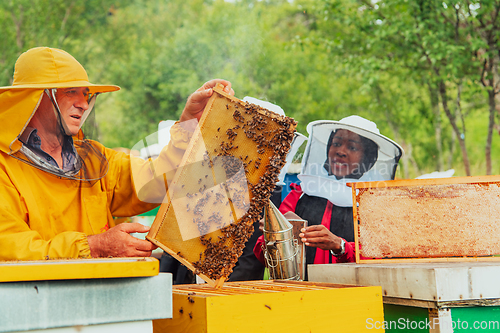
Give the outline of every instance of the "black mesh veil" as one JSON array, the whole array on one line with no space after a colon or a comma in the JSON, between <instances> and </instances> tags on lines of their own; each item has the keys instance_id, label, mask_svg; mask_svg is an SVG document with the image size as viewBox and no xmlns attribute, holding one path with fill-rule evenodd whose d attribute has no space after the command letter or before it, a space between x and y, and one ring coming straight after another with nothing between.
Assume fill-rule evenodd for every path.
<instances>
[{"instance_id":1,"label":"black mesh veil","mask_svg":"<svg viewBox=\"0 0 500 333\"><path fill-rule=\"evenodd\" d=\"M23 145L21 149L11 155L21 161L41 170L49 173L59 178L81 182L81 185L87 185L92 186L97 181L106 175L108 168L108 162L102 151L98 147L93 140L81 139L83 140L74 140L74 145L77 155L76 170L65 171L52 165Z\"/></svg>"},{"instance_id":2,"label":"black mesh veil","mask_svg":"<svg viewBox=\"0 0 500 333\"><path fill-rule=\"evenodd\" d=\"M47 162L45 158L41 156L24 144L21 149L10 154L15 158L36 168L49 173L59 178L66 179L78 182L78 186L85 185L91 186L98 180L105 176L108 170L108 162L104 154L104 148L95 141L91 140L88 136L83 134L83 130L89 133L91 138L97 138L97 125L95 119L95 111L91 113L98 93L89 96L88 102L89 106L82 117L82 125L85 124L78 134L70 139L67 134L67 130L60 114L59 108L56 102L52 98L55 98L54 89L50 91L46 88L45 93L51 98L63 139L62 143L73 142L76 159L71 170L66 171Z\"/></svg>"}]
</instances>

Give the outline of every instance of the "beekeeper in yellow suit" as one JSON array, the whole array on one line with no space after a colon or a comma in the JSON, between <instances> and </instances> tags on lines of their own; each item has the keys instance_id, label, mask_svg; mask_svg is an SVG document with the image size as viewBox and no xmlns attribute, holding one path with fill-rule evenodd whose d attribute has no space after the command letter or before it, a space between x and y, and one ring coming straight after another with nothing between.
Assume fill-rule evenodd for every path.
<instances>
[{"instance_id":1,"label":"beekeeper in yellow suit","mask_svg":"<svg viewBox=\"0 0 500 333\"><path fill-rule=\"evenodd\" d=\"M25 260L122 256L149 256L156 246L147 241L133 237L130 233L147 232L148 228L138 223L126 223L113 226L113 216L135 216L160 205L157 201L144 202L137 194L137 186L134 182L131 165L144 165L144 170L161 163L163 171L175 170L182 157L193 130L192 120L199 120L214 86L222 82L227 93L234 94L230 82L223 80L210 80L189 97L179 121L171 130L171 141L154 162L141 160L109 149L95 141L85 139L80 128L90 112L98 94L120 90L118 86L93 84L89 82L86 71L77 60L65 51L46 47L37 47L29 50L22 54L16 62L12 86L0 87L0 121L2 128L0 132L0 260Z\"/></svg>"}]
</instances>

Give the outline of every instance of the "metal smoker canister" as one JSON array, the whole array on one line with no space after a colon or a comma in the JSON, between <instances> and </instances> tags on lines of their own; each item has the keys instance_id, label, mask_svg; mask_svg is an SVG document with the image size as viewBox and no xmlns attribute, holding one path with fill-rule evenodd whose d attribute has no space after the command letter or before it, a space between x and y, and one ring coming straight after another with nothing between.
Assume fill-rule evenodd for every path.
<instances>
[{"instance_id":1,"label":"metal smoker canister","mask_svg":"<svg viewBox=\"0 0 500 333\"><path fill-rule=\"evenodd\" d=\"M263 247L265 257L271 278L283 280L300 280L299 266L297 258L298 250L298 243L293 236L293 226L276 207L270 200L264 211L264 229L263 231L265 243Z\"/></svg>"}]
</instances>

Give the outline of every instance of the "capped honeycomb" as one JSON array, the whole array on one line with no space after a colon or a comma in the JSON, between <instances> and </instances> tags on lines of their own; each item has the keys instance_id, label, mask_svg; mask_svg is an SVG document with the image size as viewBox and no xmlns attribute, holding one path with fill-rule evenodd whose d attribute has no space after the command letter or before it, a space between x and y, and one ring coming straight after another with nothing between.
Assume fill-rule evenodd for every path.
<instances>
[{"instance_id":1,"label":"capped honeycomb","mask_svg":"<svg viewBox=\"0 0 500 333\"><path fill-rule=\"evenodd\" d=\"M484 257L500 254L500 178L496 176L486 176L482 177L472 177L418 180L402 180L351 184L357 190L354 221L357 232L356 249L362 257L379 259L388 258L439 258L462 257Z\"/></svg>"},{"instance_id":2,"label":"capped honeycomb","mask_svg":"<svg viewBox=\"0 0 500 333\"><path fill-rule=\"evenodd\" d=\"M232 270L243 250L245 243L253 232L253 223L258 219L263 208L268 203L291 144L297 123L291 118L282 116L253 104L247 103L227 94L218 85L206 107L181 163L168 189L168 199L161 207L146 238L159 246L213 286L221 286Z\"/></svg>"}]
</instances>

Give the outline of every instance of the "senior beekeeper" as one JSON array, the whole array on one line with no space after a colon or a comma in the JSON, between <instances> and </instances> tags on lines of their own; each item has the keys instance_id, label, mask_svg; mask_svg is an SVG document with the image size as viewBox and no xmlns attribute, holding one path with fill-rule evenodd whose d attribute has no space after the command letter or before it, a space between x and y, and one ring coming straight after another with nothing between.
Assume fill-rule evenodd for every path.
<instances>
[{"instance_id":1,"label":"senior beekeeper","mask_svg":"<svg viewBox=\"0 0 500 333\"><path fill-rule=\"evenodd\" d=\"M2 128L0 139L0 260L30 260L64 258L80 258L122 256L149 256L156 246L147 241L136 238L129 234L146 232L150 229L138 223L113 224L113 216L135 216L160 205L161 200L150 200L151 193L143 190L149 185L163 187L164 194L166 183L162 174L175 171L193 132L216 83L222 83L227 93L234 94L230 82L223 80L210 80L190 96L178 122L171 130L171 141L155 161L145 161L107 148L95 141L86 139L81 129L83 122L92 110L98 94L120 90L119 86L91 84L86 71L76 59L63 50L39 46L23 53L16 62L12 86L0 87L0 121ZM135 179L134 165L136 170L142 171L142 179ZM136 193L142 191L142 197Z\"/></svg>"}]
</instances>

